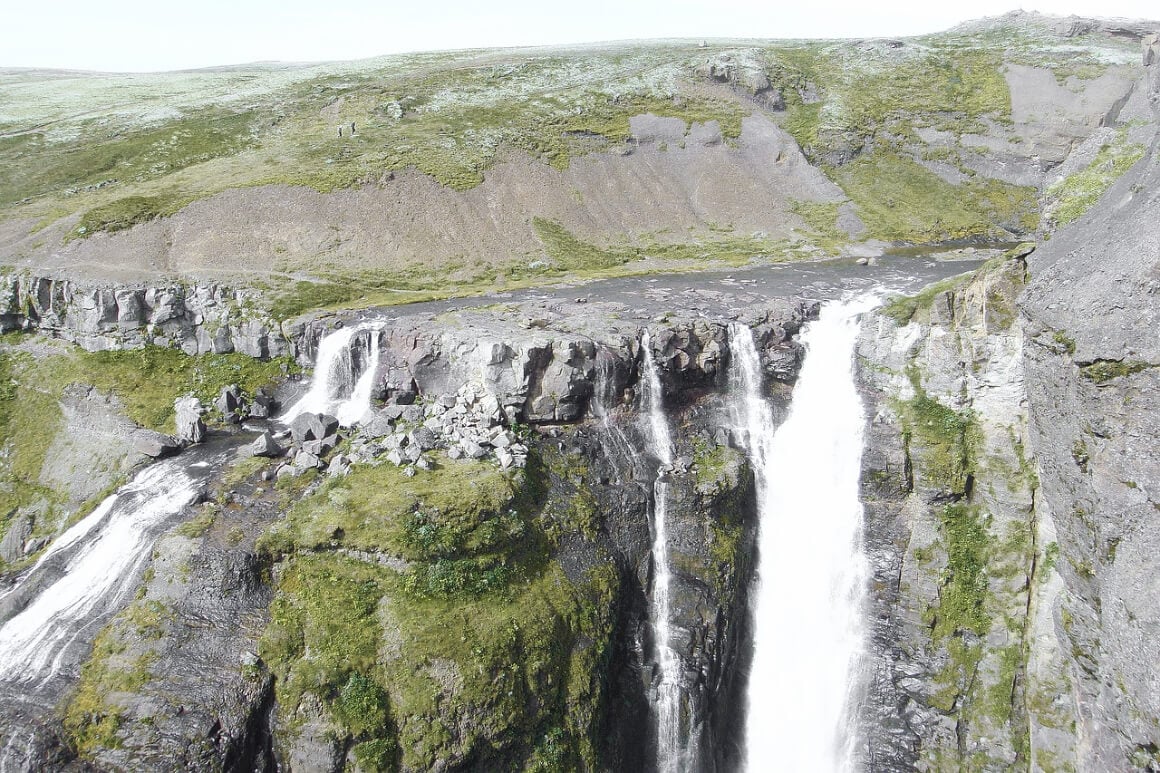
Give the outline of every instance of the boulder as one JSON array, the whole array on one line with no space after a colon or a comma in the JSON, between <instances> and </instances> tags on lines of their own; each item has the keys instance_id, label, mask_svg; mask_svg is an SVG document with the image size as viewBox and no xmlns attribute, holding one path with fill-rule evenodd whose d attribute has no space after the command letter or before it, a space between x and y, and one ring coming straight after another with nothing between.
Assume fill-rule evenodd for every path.
<instances>
[{"instance_id":1,"label":"boulder","mask_svg":"<svg viewBox=\"0 0 1160 773\"><path fill-rule=\"evenodd\" d=\"M318 467L320 463L319 457L306 451L300 451L294 458L294 466L304 470Z\"/></svg>"},{"instance_id":2,"label":"boulder","mask_svg":"<svg viewBox=\"0 0 1160 773\"><path fill-rule=\"evenodd\" d=\"M398 414L392 417L388 413L386 409L380 411L376 411L371 418L360 426L360 430L366 437L378 438L386 436L393 432L394 420L398 418Z\"/></svg>"},{"instance_id":3,"label":"boulder","mask_svg":"<svg viewBox=\"0 0 1160 773\"><path fill-rule=\"evenodd\" d=\"M273 396L268 394L265 390L259 390L254 396L249 407L248 414L250 418L269 418L277 412L278 406L278 402Z\"/></svg>"},{"instance_id":4,"label":"boulder","mask_svg":"<svg viewBox=\"0 0 1160 773\"><path fill-rule=\"evenodd\" d=\"M285 450L279 445L270 432L265 432L253 441L251 445L251 449L254 456L273 458L278 457L284 454Z\"/></svg>"},{"instance_id":5,"label":"boulder","mask_svg":"<svg viewBox=\"0 0 1160 773\"><path fill-rule=\"evenodd\" d=\"M337 433L339 426L338 418L325 414L303 413L296 417L291 424L291 435L295 444L300 445L306 441L313 440L321 440Z\"/></svg>"},{"instance_id":6,"label":"boulder","mask_svg":"<svg viewBox=\"0 0 1160 773\"><path fill-rule=\"evenodd\" d=\"M142 453L153 458L161 458L171 456L179 452L182 447L181 443L174 437L150 430L140 429L133 434L133 440L135 448Z\"/></svg>"},{"instance_id":7,"label":"boulder","mask_svg":"<svg viewBox=\"0 0 1160 773\"><path fill-rule=\"evenodd\" d=\"M285 464L277 470L276 479L289 478L296 477L302 474L303 470L292 464Z\"/></svg>"},{"instance_id":8,"label":"boulder","mask_svg":"<svg viewBox=\"0 0 1160 773\"><path fill-rule=\"evenodd\" d=\"M214 402L215 407L222 415L224 420L229 423L238 423L246 414L244 396L239 386L235 384L223 388Z\"/></svg>"},{"instance_id":9,"label":"boulder","mask_svg":"<svg viewBox=\"0 0 1160 773\"><path fill-rule=\"evenodd\" d=\"M174 402L176 429L177 427L176 438L184 444L196 444L204 441L206 433L206 427L202 417L204 413L204 408L198 398L191 396L187 396L178 399Z\"/></svg>"},{"instance_id":10,"label":"boulder","mask_svg":"<svg viewBox=\"0 0 1160 773\"><path fill-rule=\"evenodd\" d=\"M422 426L407 435L409 445L417 446L422 451L430 450L435 448L437 444L437 436L429 427Z\"/></svg>"},{"instance_id":11,"label":"boulder","mask_svg":"<svg viewBox=\"0 0 1160 773\"><path fill-rule=\"evenodd\" d=\"M405 404L390 404L385 406L380 412L379 415L390 421L394 421L399 419L404 415Z\"/></svg>"},{"instance_id":12,"label":"boulder","mask_svg":"<svg viewBox=\"0 0 1160 773\"><path fill-rule=\"evenodd\" d=\"M461 442L460 446L464 454L470 458L474 459L478 459L486 456L487 452L482 446L470 440L465 440Z\"/></svg>"},{"instance_id":13,"label":"boulder","mask_svg":"<svg viewBox=\"0 0 1160 773\"><path fill-rule=\"evenodd\" d=\"M317 456L321 457L327 454L337 446L338 442L338 437L335 433L320 439L314 440L306 440L301 445L301 449Z\"/></svg>"}]
</instances>

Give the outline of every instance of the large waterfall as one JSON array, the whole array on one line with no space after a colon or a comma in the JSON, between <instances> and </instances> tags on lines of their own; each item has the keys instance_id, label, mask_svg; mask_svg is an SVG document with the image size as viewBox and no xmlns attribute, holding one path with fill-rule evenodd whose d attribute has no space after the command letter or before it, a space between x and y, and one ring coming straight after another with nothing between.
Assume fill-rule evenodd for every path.
<instances>
[{"instance_id":1,"label":"large waterfall","mask_svg":"<svg viewBox=\"0 0 1160 773\"><path fill-rule=\"evenodd\" d=\"M856 768L855 702L860 685L859 662L863 646L863 605L867 568L861 545L860 464L865 416L854 379L853 356L859 314L875 306L875 298L865 296L853 301L828 303L801 336L807 352L786 422L774 432L771 410L763 395L763 371L750 329L736 324L732 329L736 399L741 436L756 473L760 519L758 576L754 607L754 657L749 686L746 738L747 769L752 773L765 770L845 772Z\"/></svg>"},{"instance_id":2,"label":"large waterfall","mask_svg":"<svg viewBox=\"0 0 1160 773\"><path fill-rule=\"evenodd\" d=\"M380 356L380 332L378 328L365 324L354 327L340 328L322 338L318 345L313 378L309 390L279 418L288 423L301 413L323 413L335 416L344 427L360 421L369 409Z\"/></svg>"},{"instance_id":3,"label":"large waterfall","mask_svg":"<svg viewBox=\"0 0 1160 773\"><path fill-rule=\"evenodd\" d=\"M0 620L8 618L0 628L0 684L43 684L59 672L69 656L78 661L96 629L95 625L119 608L133 590L139 570L148 557L153 540L174 517L197 499L202 489L201 479L213 466L206 462L193 468L186 457L153 464L104 501L94 511L57 538L41 558L13 587L0 595Z\"/></svg>"},{"instance_id":4,"label":"large waterfall","mask_svg":"<svg viewBox=\"0 0 1160 773\"><path fill-rule=\"evenodd\" d=\"M660 773L675 773L689 769L692 741L686 743L682 729L682 694L680 658L671 645L670 601L671 573L669 558L667 518L667 479L674 461L674 446L663 402L663 389L652 353L649 334L646 329L642 337L644 395L653 449L659 464L654 486L652 559L653 571L651 610L656 665L655 704L658 743L657 763Z\"/></svg>"}]
</instances>

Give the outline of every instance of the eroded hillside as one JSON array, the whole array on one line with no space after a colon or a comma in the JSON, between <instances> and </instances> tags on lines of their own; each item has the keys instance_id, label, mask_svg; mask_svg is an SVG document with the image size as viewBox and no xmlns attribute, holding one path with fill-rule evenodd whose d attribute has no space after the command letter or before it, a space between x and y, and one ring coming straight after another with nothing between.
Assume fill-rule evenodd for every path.
<instances>
[{"instance_id":1,"label":"eroded hillside","mask_svg":"<svg viewBox=\"0 0 1160 773\"><path fill-rule=\"evenodd\" d=\"M160 275L264 286L282 314L333 303L395 302L545 282L556 278L682 269L717 261L734 264L834 255L883 241L1018 240L1076 217L1141 151L1142 124L1149 122L1137 27L1109 29L1017 14L919 39L830 42L643 43L558 51L462 52L305 67L261 67L141 76L11 72L3 77L0 260L20 269L133 280Z\"/></svg>"}]
</instances>

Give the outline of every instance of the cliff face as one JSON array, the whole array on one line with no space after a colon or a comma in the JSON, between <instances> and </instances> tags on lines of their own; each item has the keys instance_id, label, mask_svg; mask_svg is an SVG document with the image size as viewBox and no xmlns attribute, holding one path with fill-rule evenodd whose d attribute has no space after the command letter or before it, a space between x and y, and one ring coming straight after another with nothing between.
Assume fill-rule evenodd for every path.
<instances>
[{"instance_id":1,"label":"cliff face","mask_svg":"<svg viewBox=\"0 0 1160 773\"><path fill-rule=\"evenodd\" d=\"M741 452L731 446L726 378L730 357L726 323L680 318L648 325L667 418L677 436L674 466L660 471L647 423L638 413L643 376L638 322L611 323L608 309L597 304L525 328L533 309L507 314L481 310L434 322L428 316L399 319L375 341L379 360L373 392L390 409L345 439L343 455L364 458L344 475L273 476L278 465L255 457L231 463L186 523L159 541L137 596L99 635L66 710L63 730L32 703L2 716L6 733L29 739L24 763L54 768L71 748L99 767L165 766L177 759L185 769L266 769L278 763L296 770L537 768L642 769L656 765L650 706L656 686L651 599L657 570L650 550L656 478L665 475L672 577L671 645L679 655L683 695L683 732L706 770L729 767L738 744L736 713L743 703L747 608L756 525L753 476ZM409 475L384 457L390 433L418 433L423 417L440 416L465 388L493 401L496 417L522 430L529 462L506 472L494 461L454 460L436 446ZM817 305L786 299L744 308L772 384L786 394L802 357L793 337ZM294 327L296 350L310 360L324 334L359 320L326 317Z\"/></svg>"},{"instance_id":2,"label":"cliff face","mask_svg":"<svg viewBox=\"0 0 1160 773\"><path fill-rule=\"evenodd\" d=\"M1032 735L1048 760L1060 745L1073 748L1078 769L1157 768L1160 764L1160 706L1154 664L1158 662L1155 557L1160 538L1156 525L1160 486L1160 460L1154 440L1160 421L1158 398L1160 347L1157 337L1160 249L1160 179L1155 138L1143 160L1105 196L1100 206L1038 250L1030 263L1032 279L1022 305L1027 342L1024 353L1033 447L1038 461L1045 524L1058 547L1057 580L1047 586L1036 620L1035 668L1068 689L1055 703L1060 721L1043 720ZM1151 60L1153 106L1160 97L1155 41L1144 55Z\"/></svg>"},{"instance_id":3,"label":"cliff face","mask_svg":"<svg viewBox=\"0 0 1160 773\"><path fill-rule=\"evenodd\" d=\"M892 303L865 324L860 352L867 399L875 408L864 472L868 547L874 560L876 680L866 715L872 757L881 769L1005 769L1013 765L1041 771L1155 769L1160 765L1156 674L1154 557L1160 538L1155 525L1158 459L1152 439L1158 429L1156 305L1160 202L1156 139L1140 134L1148 151L1088 214L1029 254L989 264L970 278L934 286L915 298ZM1155 61L1154 43L1147 43L1144 61ZM1158 94L1153 76L1149 101L1155 105Z\"/></svg>"},{"instance_id":4,"label":"cliff face","mask_svg":"<svg viewBox=\"0 0 1160 773\"><path fill-rule=\"evenodd\" d=\"M896 302L865 323L860 354L872 420L863 477L867 506L868 545L874 561L876 680L867 716L872 757L882 769L1000 769L1027 762L1025 678L1022 667L1026 647L1027 610L1036 578L1036 478L1027 447L1028 419L1023 393L1022 336L1014 304L1025 282L1025 260L1016 252L957 282L936 286L911 304Z\"/></svg>"},{"instance_id":5,"label":"cliff face","mask_svg":"<svg viewBox=\"0 0 1160 773\"><path fill-rule=\"evenodd\" d=\"M70 341L89 351L130 348L151 345L173 347L191 355L235 352L262 359L286 354L288 347L272 317L255 307L256 293L230 290L215 284L134 286L100 281L80 282L22 273L0 276L0 331L35 331Z\"/></svg>"}]
</instances>

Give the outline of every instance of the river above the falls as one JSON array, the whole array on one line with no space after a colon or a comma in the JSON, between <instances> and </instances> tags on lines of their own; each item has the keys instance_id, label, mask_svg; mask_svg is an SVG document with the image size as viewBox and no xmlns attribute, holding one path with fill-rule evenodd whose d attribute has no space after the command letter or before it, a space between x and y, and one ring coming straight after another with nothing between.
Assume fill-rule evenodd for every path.
<instances>
[{"instance_id":1,"label":"river above the falls","mask_svg":"<svg viewBox=\"0 0 1160 773\"><path fill-rule=\"evenodd\" d=\"M887 254L874 258L875 265L859 265L854 258L795 262L670 274L656 274L599 280L580 284L566 283L465 298L457 298L337 313L341 318L374 318L389 320L426 314L439 315L507 303L527 308L593 303L620 308L620 317L646 319L673 311L715 319L733 319L736 309L760 303L763 299L797 297L820 301L833 300L851 292L867 292L879 287L888 293L911 293L933 282L976 269L988 258L1002 253L998 250L984 250L947 260L945 251L934 248L918 257L911 250L904 255Z\"/></svg>"}]
</instances>

